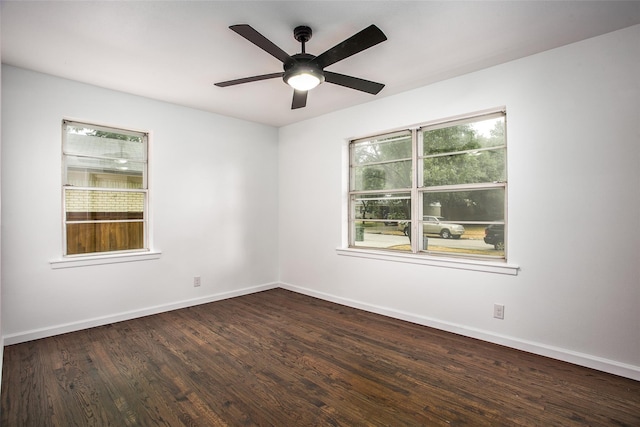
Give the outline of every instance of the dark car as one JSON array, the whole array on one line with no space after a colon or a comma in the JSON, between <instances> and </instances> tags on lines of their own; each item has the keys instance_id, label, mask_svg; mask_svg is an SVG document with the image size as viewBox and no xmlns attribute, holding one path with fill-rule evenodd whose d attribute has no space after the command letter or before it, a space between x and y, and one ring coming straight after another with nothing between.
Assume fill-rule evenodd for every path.
<instances>
[{"instance_id":1,"label":"dark car","mask_svg":"<svg viewBox=\"0 0 640 427\"><path fill-rule=\"evenodd\" d=\"M490 224L485 230L485 234L484 241L485 243L493 245L496 250L504 250L504 224Z\"/></svg>"}]
</instances>

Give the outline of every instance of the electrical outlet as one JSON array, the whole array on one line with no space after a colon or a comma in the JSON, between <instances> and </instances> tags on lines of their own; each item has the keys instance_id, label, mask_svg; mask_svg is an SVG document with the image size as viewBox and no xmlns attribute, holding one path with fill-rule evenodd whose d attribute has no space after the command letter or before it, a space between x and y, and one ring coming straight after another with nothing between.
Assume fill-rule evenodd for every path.
<instances>
[{"instance_id":1,"label":"electrical outlet","mask_svg":"<svg viewBox=\"0 0 640 427\"><path fill-rule=\"evenodd\" d=\"M504 319L504 305L502 304L494 304L494 312L493 317L499 319Z\"/></svg>"},{"instance_id":2,"label":"electrical outlet","mask_svg":"<svg viewBox=\"0 0 640 427\"><path fill-rule=\"evenodd\" d=\"M194 287L199 287L201 284L201 277L199 276L195 276L193 280L193 283Z\"/></svg>"}]
</instances>

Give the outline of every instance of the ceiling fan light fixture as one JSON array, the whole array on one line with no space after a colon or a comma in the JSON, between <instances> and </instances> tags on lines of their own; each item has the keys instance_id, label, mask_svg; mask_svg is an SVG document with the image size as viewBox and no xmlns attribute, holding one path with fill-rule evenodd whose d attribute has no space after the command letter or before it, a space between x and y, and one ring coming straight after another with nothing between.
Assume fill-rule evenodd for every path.
<instances>
[{"instance_id":1,"label":"ceiling fan light fixture","mask_svg":"<svg viewBox=\"0 0 640 427\"><path fill-rule=\"evenodd\" d=\"M324 75L318 70L312 67L295 67L284 74L283 81L296 90L303 91L307 91L316 87L324 81Z\"/></svg>"}]
</instances>

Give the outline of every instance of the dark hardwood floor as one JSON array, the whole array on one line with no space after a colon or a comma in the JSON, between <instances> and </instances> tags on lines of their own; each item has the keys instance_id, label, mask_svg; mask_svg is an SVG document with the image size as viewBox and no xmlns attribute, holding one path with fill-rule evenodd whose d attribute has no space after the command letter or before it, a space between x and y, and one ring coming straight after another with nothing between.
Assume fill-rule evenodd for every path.
<instances>
[{"instance_id":1,"label":"dark hardwood floor","mask_svg":"<svg viewBox=\"0 0 640 427\"><path fill-rule=\"evenodd\" d=\"M640 426L640 382L330 303L280 289L264 292L6 347L4 353L0 418L2 426L221 426L229 425L316 426L421 426L519 426Z\"/></svg>"}]
</instances>

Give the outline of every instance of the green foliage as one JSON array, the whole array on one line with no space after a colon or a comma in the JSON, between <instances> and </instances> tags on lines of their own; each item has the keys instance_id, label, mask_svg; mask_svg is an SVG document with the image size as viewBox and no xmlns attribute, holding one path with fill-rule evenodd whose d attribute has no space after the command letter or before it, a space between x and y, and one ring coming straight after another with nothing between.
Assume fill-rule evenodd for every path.
<instances>
[{"instance_id":1,"label":"green foliage","mask_svg":"<svg viewBox=\"0 0 640 427\"><path fill-rule=\"evenodd\" d=\"M110 139L137 142L141 142L141 138L139 136L135 136L118 133L103 131L91 128L77 127L73 127L69 126L69 132L72 133L82 135L92 136Z\"/></svg>"},{"instance_id":2,"label":"green foliage","mask_svg":"<svg viewBox=\"0 0 640 427\"><path fill-rule=\"evenodd\" d=\"M386 180L386 171L381 168L364 168L363 173L364 178L363 180L364 190L371 190L380 189L384 188Z\"/></svg>"},{"instance_id":3,"label":"green foliage","mask_svg":"<svg viewBox=\"0 0 640 427\"><path fill-rule=\"evenodd\" d=\"M118 133L108 132L97 130L91 130L93 131L87 135L105 138L112 139L128 141L139 142L141 141L141 138L136 136L126 135Z\"/></svg>"},{"instance_id":4,"label":"green foliage","mask_svg":"<svg viewBox=\"0 0 640 427\"><path fill-rule=\"evenodd\" d=\"M504 119L495 119L489 133L480 133L474 124L462 124L423 132L423 187L429 187L468 184L501 182L506 180L505 140ZM354 179L353 190L380 190L382 196L388 190L411 189L412 172L411 161L411 135L406 133L354 143ZM504 207L504 190L479 190L470 191L426 192L423 203L425 207L432 203L441 205L443 215L460 220L493 220L502 218ZM374 200L363 202L362 209L374 218L410 219L410 200Z\"/></svg>"},{"instance_id":5,"label":"green foliage","mask_svg":"<svg viewBox=\"0 0 640 427\"><path fill-rule=\"evenodd\" d=\"M478 136L473 128L469 124L442 128L424 132L423 134L424 154L429 155L475 149L480 148L481 146Z\"/></svg>"}]
</instances>

